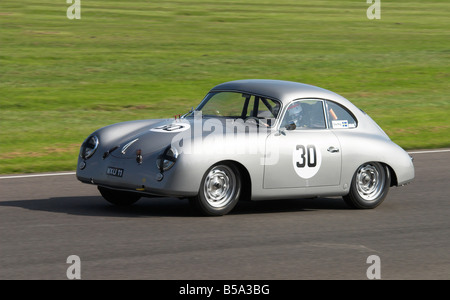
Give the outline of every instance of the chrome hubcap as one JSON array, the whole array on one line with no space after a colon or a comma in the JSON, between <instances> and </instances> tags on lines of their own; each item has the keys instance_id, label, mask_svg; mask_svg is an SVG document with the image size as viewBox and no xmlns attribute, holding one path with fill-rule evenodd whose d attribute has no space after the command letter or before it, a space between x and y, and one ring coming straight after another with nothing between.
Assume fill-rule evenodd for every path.
<instances>
[{"instance_id":1,"label":"chrome hubcap","mask_svg":"<svg viewBox=\"0 0 450 300\"><path fill-rule=\"evenodd\" d=\"M236 178L232 170L226 166L219 166L213 168L207 175L204 184L204 194L208 203L213 207L218 208L228 205L230 201L232 201L235 195L236 187Z\"/></svg>"},{"instance_id":2,"label":"chrome hubcap","mask_svg":"<svg viewBox=\"0 0 450 300\"><path fill-rule=\"evenodd\" d=\"M385 183L385 173L381 165L369 163L361 166L358 170L356 174L356 186L358 194L366 201L372 201L376 200L382 193L384 189Z\"/></svg>"}]
</instances>

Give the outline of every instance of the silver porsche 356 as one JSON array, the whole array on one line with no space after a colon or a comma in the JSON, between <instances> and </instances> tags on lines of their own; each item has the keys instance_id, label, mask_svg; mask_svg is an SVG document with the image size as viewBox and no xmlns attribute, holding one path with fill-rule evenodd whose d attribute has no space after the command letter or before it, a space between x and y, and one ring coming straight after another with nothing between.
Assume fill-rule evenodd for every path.
<instances>
[{"instance_id":1,"label":"silver porsche 356","mask_svg":"<svg viewBox=\"0 0 450 300\"><path fill-rule=\"evenodd\" d=\"M350 207L364 209L377 207L386 197L390 187L405 185L414 179L414 168L411 157L400 147L390 140L381 128L364 112L340 95L318 87L294 82L274 80L251 80L234 81L220 84L211 89L197 107L186 114L175 118L132 121L115 124L99 129L88 136L81 146L77 169L77 177L81 182L97 185L102 196L108 201L117 205L131 205L142 197L153 197L157 196L186 198L203 215L223 215L229 213L239 200L285 199L341 196Z\"/></svg>"}]
</instances>

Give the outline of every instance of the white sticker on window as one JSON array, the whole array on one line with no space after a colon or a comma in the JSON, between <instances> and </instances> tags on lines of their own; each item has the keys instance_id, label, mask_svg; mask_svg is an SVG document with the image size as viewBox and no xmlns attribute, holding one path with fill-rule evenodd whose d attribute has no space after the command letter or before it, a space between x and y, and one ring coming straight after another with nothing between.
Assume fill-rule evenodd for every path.
<instances>
[{"instance_id":1,"label":"white sticker on window","mask_svg":"<svg viewBox=\"0 0 450 300\"><path fill-rule=\"evenodd\" d=\"M332 120L332 126L334 129L339 128L349 128L348 120Z\"/></svg>"}]
</instances>

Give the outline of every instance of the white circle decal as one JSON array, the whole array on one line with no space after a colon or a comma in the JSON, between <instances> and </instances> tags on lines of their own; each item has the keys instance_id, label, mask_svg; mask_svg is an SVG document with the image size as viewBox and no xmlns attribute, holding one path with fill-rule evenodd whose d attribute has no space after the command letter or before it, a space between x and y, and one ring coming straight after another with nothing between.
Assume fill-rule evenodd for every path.
<instances>
[{"instance_id":1,"label":"white circle decal","mask_svg":"<svg viewBox=\"0 0 450 300\"><path fill-rule=\"evenodd\" d=\"M320 168L321 164L321 153L319 149L317 149L315 145L310 144L306 145L296 145L293 151L293 165L294 169L298 176L302 178L307 179L311 178L316 175Z\"/></svg>"},{"instance_id":2,"label":"white circle decal","mask_svg":"<svg viewBox=\"0 0 450 300\"><path fill-rule=\"evenodd\" d=\"M187 122L177 122L175 123L174 123L157 127L151 129L151 131L156 132L168 133L172 133L184 131L189 129L190 128L190 124Z\"/></svg>"}]
</instances>

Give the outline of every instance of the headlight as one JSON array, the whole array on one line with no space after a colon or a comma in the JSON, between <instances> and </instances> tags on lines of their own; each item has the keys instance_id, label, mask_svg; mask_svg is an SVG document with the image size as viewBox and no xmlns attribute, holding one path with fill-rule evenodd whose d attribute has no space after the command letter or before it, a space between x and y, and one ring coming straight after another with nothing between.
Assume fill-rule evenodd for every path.
<instances>
[{"instance_id":1,"label":"headlight","mask_svg":"<svg viewBox=\"0 0 450 300\"><path fill-rule=\"evenodd\" d=\"M163 154L159 156L156 162L157 166L160 171L161 172L169 170L175 163L178 156L178 153L176 149L169 146L164 150Z\"/></svg>"},{"instance_id":2,"label":"headlight","mask_svg":"<svg viewBox=\"0 0 450 300\"><path fill-rule=\"evenodd\" d=\"M80 155L83 159L87 159L91 157L95 152L98 147L99 143L98 137L94 135L87 138L82 145L80 153Z\"/></svg>"}]
</instances>

